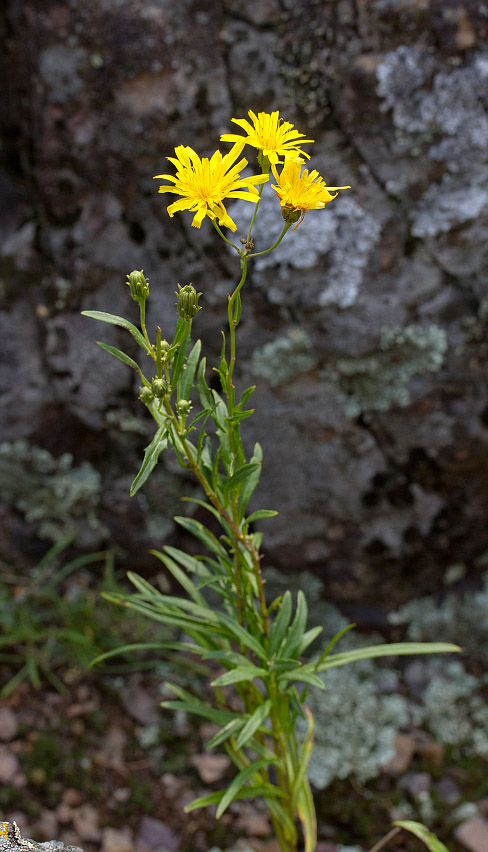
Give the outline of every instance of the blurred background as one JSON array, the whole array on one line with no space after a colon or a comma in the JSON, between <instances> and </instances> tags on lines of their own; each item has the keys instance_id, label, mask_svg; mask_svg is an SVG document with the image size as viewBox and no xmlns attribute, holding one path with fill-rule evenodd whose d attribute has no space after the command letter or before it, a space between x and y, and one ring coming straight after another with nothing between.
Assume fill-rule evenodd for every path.
<instances>
[{"instance_id":1,"label":"blurred background","mask_svg":"<svg viewBox=\"0 0 488 852\"><path fill-rule=\"evenodd\" d=\"M456 639L456 626L474 637L461 601L478 613L474 652L482 672L488 646L488 594L483 581L488 559L488 207L488 3L477 0L215 0L11 0L1 14L0 283L0 553L8 599L16 578L26 578L54 544L61 542L71 559L110 551L118 571L135 570L149 577L158 572L148 549L183 542L171 519L194 486L168 458L134 499L128 492L153 431L131 371L95 346L97 338L137 355L125 331L80 317L81 310L104 310L138 320L124 278L133 269L143 269L150 281L149 324L170 337L175 324L175 285L191 283L204 294L194 328L209 356L218 357L219 337L238 264L206 223L199 232L184 213L170 219L152 176L167 171L175 145L189 145L207 157L218 147L219 134L232 131L231 118L273 109L313 140L311 163L331 185L352 185L322 212L311 212L276 252L251 266L239 335L239 386L256 385L256 417L244 424L249 448L258 439L264 450L263 478L256 500L280 514L264 526L266 562L292 582L317 582L328 600L362 628L388 633L388 615L420 597L426 616L414 637ZM281 229L280 213L266 203L255 233L257 249L265 249ZM447 599L451 608L440 626L433 616ZM228 208L240 222L242 203Z\"/></svg>"}]
</instances>

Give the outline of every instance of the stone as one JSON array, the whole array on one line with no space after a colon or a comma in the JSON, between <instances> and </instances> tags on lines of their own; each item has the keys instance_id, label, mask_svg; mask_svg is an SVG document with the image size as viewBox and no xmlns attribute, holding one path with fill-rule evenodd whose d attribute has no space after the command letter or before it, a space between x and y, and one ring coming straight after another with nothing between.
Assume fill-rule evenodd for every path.
<instances>
[{"instance_id":1,"label":"stone","mask_svg":"<svg viewBox=\"0 0 488 852\"><path fill-rule=\"evenodd\" d=\"M0 740L6 742L13 740L17 733L18 725L17 716L11 708L7 707L0 707Z\"/></svg>"},{"instance_id":2,"label":"stone","mask_svg":"<svg viewBox=\"0 0 488 852\"><path fill-rule=\"evenodd\" d=\"M119 828L114 828L108 827L103 829L102 834L102 852L133 852L134 847L134 843L131 830L127 827Z\"/></svg>"},{"instance_id":3,"label":"stone","mask_svg":"<svg viewBox=\"0 0 488 852\"><path fill-rule=\"evenodd\" d=\"M230 760L226 755L220 754L206 754L192 755L190 762L197 770L203 781L207 784L211 784L222 779L231 764Z\"/></svg>"},{"instance_id":4,"label":"stone","mask_svg":"<svg viewBox=\"0 0 488 852\"><path fill-rule=\"evenodd\" d=\"M461 843L471 852L484 852L488 847L488 820L480 816L471 818L463 822L455 829L454 834L457 840Z\"/></svg>"},{"instance_id":5,"label":"stone","mask_svg":"<svg viewBox=\"0 0 488 852\"><path fill-rule=\"evenodd\" d=\"M399 732L396 735L394 743L395 751L393 756L383 768L384 772L395 777L402 775L408 770L416 748L415 739L412 735Z\"/></svg>"},{"instance_id":6,"label":"stone","mask_svg":"<svg viewBox=\"0 0 488 852\"><path fill-rule=\"evenodd\" d=\"M6 746L0 744L0 782L7 784L12 782L14 778L20 770L20 766L17 756Z\"/></svg>"},{"instance_id":7,"label":"stone","mask_svg":"<svg viewBox=\"0 0 488 852\"><path fill-rule=\"evenodd\" d=\"M144 816L141 821L135 839L135 846L136 852L151 852L156 849L162 852L177 852L179 845L179 838L166 824L159 820L148 816Z\"/></svg>"}]
</instances>

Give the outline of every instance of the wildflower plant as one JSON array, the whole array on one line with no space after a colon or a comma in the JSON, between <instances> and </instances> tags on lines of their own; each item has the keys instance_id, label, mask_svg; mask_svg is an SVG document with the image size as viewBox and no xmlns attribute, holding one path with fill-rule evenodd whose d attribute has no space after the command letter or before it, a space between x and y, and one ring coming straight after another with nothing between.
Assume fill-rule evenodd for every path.
<instances>
[{"instance_id":1,"label":"wildflower plant","mask_svg":"<svg viewBox=\"0 0 488 852\"><path fill-rule=\"evenodd\" d=\"M265 799L282 852L295 852L299 839L297 821L301 823L306 852L314 852L316 844L316 818L307 769L313 746L314 720L306 702L309 688L325 689L319 673L360 660L384 656L456 651L458 647L443 643L396 643L335 652L335 645L352 625L340 631L315 660L304 656L323 628L307 628L307 600L300 590L294 603L290 591L267 601L261 570L262 535L253 525L278 513L269 509L248 509L261 474L262 450L257 442L249 455L241 437L241 424L254 413L248 406L255 387L237 393L235 382L237 352L236 333L242 313L242 296L250 260L274 250L292 226L300 223L307 211L321 211L344 187L329 187L316 171L302 170L305 154L300 146L312 142L276 113L249 113L250 119L232 119L247 135L223 134L221 141L234 143L229 152L202 159L191 147L178 146L170 160L176 174L161 174L159 192L181 196L167 207L169 215L188 210L193 214L192 226L199 228L207 217L223 241L237 252L241 274L227 302L228 328L222 335L220 359L213 367L219 378L219 390L212 388L200 341L191 342L193 322L198 320L200 293L190 284L177 287L176 300L178 317L172 340L164 340L159 326L149 335L145 315L150 286L142 270L131 272L128 278L132 299L139 305L139 328L127 319L98 311L84 311L86 316L125 328L142 348L144 367L120 350L101 342L101 347L136 371L141 381L140 399L155 420L155 433L131 487L131 495L143 487L163 452L173 451L182 469L193 472L203 491L202 498L193 499L219 524L220 535L192 517L176 517L175 521L198 540L204 551L196 557L169 545L154 553L181 586L182 596L163 594L138 575L128 574L137 592L105 596L180 631L180 639L156 644L159 649L202 658L218 669L212 683L214 701L206 703L177 685L168 684L175 698L162 703L165 708L185 711L212 722L217 730L206 748L224 747L237 772L227 788L194 800L185 810L215 805L218 819L234 800L257 797ZM270 179L284 220L281 233L269 239L269 247L256 252L252 235L264 186ZM253 204L249 227L237 246L221 229L237 230L224 205L235 197ZM248 162L241 154L246 144L257 150L259 168L254 176L240 177ZM297 719L305 720L305 736L297 735Z\"/></svg>"}]
</instances>

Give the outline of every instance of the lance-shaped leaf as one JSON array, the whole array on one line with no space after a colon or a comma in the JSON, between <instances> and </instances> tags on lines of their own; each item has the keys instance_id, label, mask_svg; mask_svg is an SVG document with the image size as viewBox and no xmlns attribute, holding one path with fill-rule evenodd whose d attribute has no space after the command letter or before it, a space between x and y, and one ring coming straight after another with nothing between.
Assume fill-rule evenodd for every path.
<instances>
[{"instance_id":1,"label":"lance-shaped leaf","mask_svg":"<svg viewBox=\"0 0 488 852\"><path fill-rule=\"evenodd\" d=\"M182 569L165 553L154 550L150 553L161 561L185 590L192 599L197 603L202 606L206 604L204 597L199 593L192 581Z\"/></svg>"},{"instance_id":2,"label":"lance-shaped leaf","mask_svg":"<svg viewBox=\"0 0 488 852\"><path fill-rule=\"evenodd\" d=\"M282 650L282 655L286 657L291 657L295 656L302 642L305 631L308 613L308 609L305 596L301 588L297 594L297 605L295 615L292 623L288 631Z\"/></svg>"},{"instance_id":3,"label":"lance-shaped leaf","mask_svg":"<svg viewBox=\"0 0 488 852\"><path fill-rule=\"evenodd\" d=\"M176 386L182 372L185 363L188 346L190 341L191 327L191 321L186 322L181 320L184 324L175 336L175 340L183 335L181 342L180 342L172 365L171 388L173 391ZM179 325L180 320L178 323L177 330Z\"/></svg>"},{"instance_id":4,"label":"lance-shaped leaf","mask_svg":"<svg viewBox=\"0 0 488 852\"><path fill-rule=\"evenodd\" d=\"M139 471L132 483L130 492L133 497L146 481L157 463L161 452L167 448L168 444L168 438L166 426L163 422L157 430L153 439L149 445L145 448L143 461Z\"/></svg>"},{"instance_id":5,"label":"lance-shaped leaf","mask_svg":"<svg viewBox=\"0 0 488 852\"><path fill-rule=\"evenodd\" d=\"M260 470L260 464L256 462L250 462L238 468L234 474L230 478L226 480L223 490L224 496L226 496L235 490L253 476L253 475Z\"/></svg>"},{"instance_id":6,"label":"lance-shaped leaf","mask_svg":"<svg viewBox=\"0 0 488 852\"><path fill-rule=\"evenodd\" d=\"M216 724L222 726L233 720L241 718L240 714L234 713L231 711L217 709L206 704L202 701L196 698L185 690L173 684L167 683L165 685L175 693L180 700L171 700L163 701L160 705L166 709L183 710L189 713L203 717Z\"/></svg>"},{"instance_id":7,"label":"lance-shaped leaf","mask_svg":"<svg viewBox=\"0 0 488 852\"><path fill-rule=\"evenodd\" d=\"M101 348L109 353L136 371L141 378L144 379L142 372L138 364L131 358L127 354L115 347L110 345L103 342L97 341L97 343Z\"/></svg>"},{"instance_id":8,"label":"lance-shaped leaf","mask_svg":"<svg viewBox=\"0 0 488 852\"><path fill-rule=\"evenodd\" d=\"M406 642L400 643L383 644L357 649L328 656L325 660L316 666L316 671L320 672L325 671L331 668L342 666L359 660L390 656L396 656L439 653L459 653L462 649L458 646L447 643L429 643Z\"/></svg>"},{"instance_id":9,"label":"lance-shaped leaf","mask_svg":"<svg viewBox=\"0 0 488 852\"><path fill-rule=\"evenodd\" d=\"M152 352L141 332L129 321L122 317L99 311L81 311L82 315L98 320L105 323L119 326L127 329L137 342L147 353Z\"/></svg>"},{"instance_id":10,"label":"lance-shaped leaf","mask_svg":"<svg viewBox=\"0 0 488 852\"><path fill-rule=\"evenodd\" d=\"M297 810L302 826L305 842L305 852L314 852L317 844L317 827L315 807L308 779L304 777L299 793L297 803Z\"/></svg>"},{"instance_id":11,"label":"lance-shaped leaf","mask_svg":"<svg viewBox=\"0 0 488 852\"><path fill-rule=\"evenodd\" d=\"M183 369L179 384L179 393L180 399L189 399L190 393L192 389L195 374L201 350L201 342L199 339L194 345L187 359Z\"/></svg>"},{"instance_id":12,"label":"lance-shaped leaf","mask_svg":"<svg viewBox=\"0 0 488 852\"><path fill-rule=\"evenodd\" d=\"M234 800L239 800L261 796L265 798L270 797L281 797L285 795L284 791L270 784L260 784L241 788L234 796ZM196 799L184 807L184 811L187 813L199 808L205 807L219 803L223 797L225 792L221 790Z\"/></svg>"},{"instance_id":13,"label":"lance-shaped leaf","mask_svg":"<svg viewBox=\"0 0 488 852\"><path fill-rule=\"evenodd\" d=\"M446 846L431 832L421 823L414 821L407 820L405 821L396 821L392 824L409 832L420 839L427 847L432 852L449 852Z\"/></svg>"},{"instance_id":14,"label":"lance-shaped leaf","mask_svg":"<svg viewBox=\"0 0 488 852\"><path fill-rule=\"evenodd\" d=\"M226 560L227 556L227 552L214 535L201 523L192 518L177 515L174 519L178 524L189 532L206 546L208 550L220 558Z\"/></svg>"},{"instance_id":15,"label":"lance-shaped leaf","mask_svg":"<svg viewBox=\"0 0 488 852\"><path fill-rule=\"evenodd\" d=\"M233 780L223 795L216 812L216 818L219 819L231 803L235 798L237 794L250 778L258 773L262 769L266 769L268 765L268 761L261 759L252 763L248 766L241 770Z\"/></svg>"},{"instance_id":16,"label":"lance-shaped leaf","mask_svg":"<svg viewBox=\"0 0 488 852\"><path fill-rule=\"evenodd\" d=\"M244 517L245 511L252 495L259 482L261 471L261 466L263 454L261 447L257 442L254 447L253 455L250 461L250 464L255 464L256 466L253 472L247 478L242 488L239 499L239 516L241 520Z\"/></svg>"},{"instance_id":17,"label":"lance-shaped leaf","mask_svg":"<svg viewBox=\"0 0 488 852\"><path fill-rule=\"evenodd\" d=\"M250 524L258 520L274 517L279 513L274 510L261 509L254 512L246 518L246 523Z\"/></svg>"},{"instance_id":18,"label":"lance-shaped leaf","mask_svg":"<svg viewBox=\"0 0 488 852\"><path fill-rule=\"evenodd\" d=\"M226 686L240 682L251 681L255 678L262 678L268 676L268 669L260 668L249 663L244 665L239 665L220 676L211 683L212 686Z\"/></svg>"},{"instance_id":19,"label":"lance-shaped leaf","mask_svg":"<svg viewBox=\"0 0 488 852\"><path fill-rule=\"evenodd\" d=\"M201 404L203 409L213 409L214 405L214 400L210 389L205 379L206 363L206 358L202 358L199 365L197 375L197 388Z\"/></svg>"},{"instance_id":20,"label":"lance-shaped leaf","mask_svg":"<svg viewBox=\"0 0 488 852\"><path fill-rule=\"evenodd\" d=\"M292 613L292 596L288 589L284 595L282 600L280 609L271 627L269 635L269 649L271 657L277 651L283 639L290 622Z\"/></svg>"},{"instance_id":21,"label":"lance-shaped leaf","mask_svg":"<svg viewBox=\"0 0 488 852\"><path fill-rule=\"evenodd\" d=\"M249 742L256 732L263 724L265 720L269 715L271 710L272 703L269 699L256 708L242 729L235 744L235 749L237 750L241 749Z\"/></svg>"}]
</instances>

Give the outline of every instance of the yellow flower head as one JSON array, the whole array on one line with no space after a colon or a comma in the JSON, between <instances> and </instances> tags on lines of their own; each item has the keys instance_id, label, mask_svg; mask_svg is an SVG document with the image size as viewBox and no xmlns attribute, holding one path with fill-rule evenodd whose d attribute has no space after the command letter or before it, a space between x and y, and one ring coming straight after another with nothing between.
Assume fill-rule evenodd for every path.
<instances>
[{"instance_id":1,"label":"yellow flower head","mask_svg":"<svg viewBox=\"0 0 488 852\"><path fill-rule=\"evenodd\" d=\"M350 188L349 186L335 187L328 187L315 169L309 173L306 168L301 174L303 162L299 159L287 159L280 174L277 178L277 186L271 185L278 195L284 220L293 223L300 219L293 230L297 229L307 210L324 208L326 204L335 198L338 190Z\"/></svg>"},{"instance_id":2,"label":"yellow flower head","mask_svg":"<svg viewBox=\"0 0 488 852\"><path fill-rule=\"evenodd\" d=\"M217 219L219 224L235 231L236 225L227 213L222 200L229 198L238 198L254 202L258 202L259 194L255 186L266 182L269 177L264 174L243 178L238 174L247 164L245 157L235 164L245 144L242 140L223 157L220 151L216 151L211 158L200 158L191 147L179 146L175 148L175 157L166 158L176 167L176 175L161 174L155 178L171 181L175 186L159 186L159 193L172 193L183 196L180 200L169 205L167 209L171 218L176 211L189 210L195 213L191 226L199 228L206 215L212 220Z\"/></svg>"},{"instance_id":3,"label":"yellow flower head","mask_svg":"<svg viewBox=\"0 0 488 852\"><path fill-rule=\"evenodd\" d=\"M302 151L298 145L307 142L313 142L314 140L304 138L305 134L298 132L291 123L279 119L279 111L269 113L260 113L256 116L254 112L250 110L249 115L254 126L245 119L238 119L232 118L232 121L241 127L247 135L243 137L237 134L225 134L221 136L221 141L236 142L240 140L258 149L259 154L263 155L268 161L276 178L277 176L275 168L276 164L280 162L279 157L296 157L303 156L309 158L309 155Z\"/></svg>"}]
</instances>

